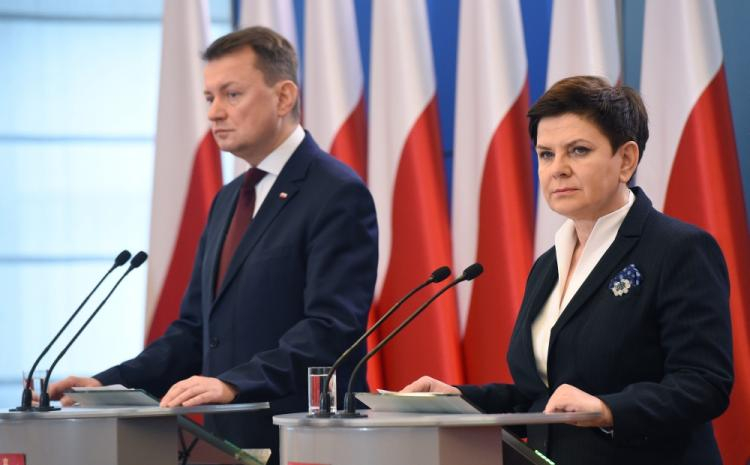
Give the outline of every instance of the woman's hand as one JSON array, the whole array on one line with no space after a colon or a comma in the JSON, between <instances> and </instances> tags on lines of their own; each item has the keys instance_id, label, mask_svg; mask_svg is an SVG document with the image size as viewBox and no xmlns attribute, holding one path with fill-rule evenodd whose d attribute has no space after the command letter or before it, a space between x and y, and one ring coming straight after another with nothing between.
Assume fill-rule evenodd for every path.
<instances>
[{"instance_id":1,"label":"woman's hand","mask_svg":"<svg viewBox=\"0 0 750 465\"><path fill-rule=\"evenodd\" d=\"M545 413L573 412L599 413L600 417L596 419L578 422L572 422L573 425L583 427L613 427L613 421L612 413L608 406L598 398L587 393L573 386L567 384L563 384L556 389L550 398L544 410Z\"/></svg>"},{"instance_id":2,"label":"woman's hand","mask_svg":"<svg viewBox=\"0 0 750 465\"><path fill-rule=\"evenodd\" d=\"M422 377L403 388L400 392L432 392L450 394L459 394L461 393L459 389L443 382L427 376L422 376Z\"/></svg>"}]
</instances>

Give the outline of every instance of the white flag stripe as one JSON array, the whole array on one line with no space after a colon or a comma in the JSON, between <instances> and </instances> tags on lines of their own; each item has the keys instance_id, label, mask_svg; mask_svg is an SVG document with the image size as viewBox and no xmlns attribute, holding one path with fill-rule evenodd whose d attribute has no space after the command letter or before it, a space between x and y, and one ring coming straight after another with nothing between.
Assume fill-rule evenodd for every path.
<instances>
[{"instance_id":1,"label":"white flag stripe","mask_svg":"<svg viewBox=\"0 0 750 465\"><path fill-rule=\"evenodd\" d=\"M393 189L401 154L408 135L418 118L435 95L436 87L426 7L423 0L380 0L372 4L372 27L370 103L368 147L368 179L375 202L379 229L379 260L376 299L382 289L383 279L390 257L391 246Z\"/></svg>"},{"instance_id":2,"label":"white flag stripe","mask_svg":"<svg viewBox=\"0 0 750 465\"><path fill-rule=\"evenodd\" d=\"M461 3L459 33L456 100L452 229L454 256L454 263L459 267L476 261L479 230L479 208L480 194L486 158L491 141L503 118L521 93L526 79L527 65L520 10L516 0L479 0ZM473 282L457 288L461 335L465 330L468 314Z\"/></svg>"},{"instance_id":3,"label":"white flag stripe","mask_svg":"<svg viewBox=\"0 0 750 465\"><path fill-rule=\"evenodd\" d=\"M642 70L641 93L647 106L649 117L650 136L646 149L646 153L637 173L637 183L645 189L657 210L663 210L671 170L681 136L688 117L699 97L719 70L723 59L715 7L711 0L660 0L646 2L644 26L644 42Z\"/></svg>"},{"instance_id":4,"label":"white flag stripe","mask_svg":"<svg viewBox=\"0 0 750 465\"><path fill-rule=\"evenodd\" d=\"M334 139L341 127L355 108L362 96L364 82L359 52L356 19L352 0L334 0L322 2L318 0L307 0L305 12L305 43L312 44L305 49L305 87L304 98L305 126L324 150L330 150Z\"/></svg>"},{"instance_id":5,"label":"white flag stripe","mask_svg":"<svg viewBox=\"0 0 750 465\"><path fill-rule=\"evenodd\" d=\"M243 28L254 26L263 26L271 28L283 36L297 49L297 36L293 2L290 0L242 0L240 7L240 26Z\"/></svg>"},{"instance_id":6,"label":"white flag stripe","mask_svg":"<svg viewBox=\"0 0 750 465\"><path fill-rule=\"evenodd\" d=\"M569 76L585 74L603 76L614 85L620 78L621 66L617 14L615 2L611 0L554 0L552 18L547 76L547 88L561 79Z\"/></svg>"},{"instance_id":7,"label":"white flag stripe","mask_svg":"<svg viewBox=\"0 0 750 465\"><path fill-rule=\"evenodd\" d=\"M177 238L190 179L194 156L200 142L209 128L206 102L203 96L203 64L201 54L207 45L210 24L205 0L166 0L164 4L162 52L156 138L154 178L152 200L152 208L149 249L151 253L148 271L146 328L150 327L153 313L163 285Z\"/></svg>"},{"instance_id":8,"label":"white flag stripe","mask_svg":"<svg viewBox=\"0 0 750 465\"><path fill-rule=\"evenodd\" d=\"M617 13L614 0L555 0L553 6L546 88L563 78L576 75L596 75L604 77L613 85L621 79L621 65ZM535 234L535 257L539 256L554 244L554 234L564 221L564 217L554 212L548 207L540 188L538 188Z\"/></svg>"}]
</instances>

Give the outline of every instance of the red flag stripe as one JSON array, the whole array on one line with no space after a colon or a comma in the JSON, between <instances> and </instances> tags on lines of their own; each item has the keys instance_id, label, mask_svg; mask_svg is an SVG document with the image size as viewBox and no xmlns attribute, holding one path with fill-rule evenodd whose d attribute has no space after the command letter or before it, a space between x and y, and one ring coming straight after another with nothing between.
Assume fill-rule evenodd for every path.
<instances>
[{"instance_id":1,"label":"red flag stripe","mask_svg":"<svg viewBox=\"0 0 750 465\"><path fill-rule=\"evenodd\" d=\"M396 301L437 267L451 262L449 229L446 205L447 198L440 140L436 99L434 97L417 120L408 136L399 162L393 197L393 235L390 260L378 305L379 313ZM384 384L390 389L398 389L425 373L450 383L463 382L455 292L448 291L388 345L384 348L382 358L385 367ZM421 291L385 324L381 334L385 335L435 291L431 289Z\"/></svg>"},{"instance_id":2,"label":"red flag stripe","mask_svg":"<svg viewBox=\"0 0 750 465\"><path fill-rule=\"evenodd\" d=\"M352 112L343 124L333 140L330 152L336 157L351 167L359 174L362 179L366 181L367 148L366 121L364 95L362 95L358 103Z\"/></svg>"},{"instance_id":3,"label":"red flag stripe","mask_svg":"<svg viewBox=\"0 0 750 465\"><path fill-rule=\"evenodd\" d=\"M733 332L735 382L728 411L715 422L717 436L724 461L730 465L744 465L750 458L750 444L744 431L750 406L750 273L750 236L746 219L744 203L724 69L723 65L698 100L687 120L673 165L665 202L665 212L709 231L717 240L725 256L729 272L731 289L730 302Z\"/></svg>"},{"instance_id":4,"label":"red flag stripe","mask_svg":"<svg viewBox=\"0 0 750 465\"><path fill-rule=\"evenodd\" d=\"M222 185L220 151L210 131L202 139L194 156L187 194L175 242L166 276L160 293L146 340L149 343L161 336L172 321L178 317L180 304L191 275L194 260L201 233L205 225L212 200Z\"/></svg>"},{"instance_id":5,"label":"red flag stripe","mask_svg":"<svg viewBox=\"0 0 750 465\"><path fill-rule=\"evenodd\" d=\"M525 115L528 108L528 85L527 83L494 134L488 150L481 188L479 232L477 258L485 267L485 274L474 283L468 320L463 345L467 383L512 382L507 365L503 362L524 290L526 274L530 268L533 255L533 224L534 186Z\"/></svg>"}]
</instances>

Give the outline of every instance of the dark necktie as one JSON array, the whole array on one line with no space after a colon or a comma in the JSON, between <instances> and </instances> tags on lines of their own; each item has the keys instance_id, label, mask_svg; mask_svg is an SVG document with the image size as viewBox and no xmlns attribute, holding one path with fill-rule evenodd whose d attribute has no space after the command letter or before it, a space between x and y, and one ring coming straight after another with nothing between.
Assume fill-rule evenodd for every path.
<instances>
[{"instance_id":1,"label":"dark necktie","mask_svg":"<svg viewBox=\"0 0 750 465\"><path fill-rule=\"evenodd\" d=\"M239 193L233 218L225 238L220 258L219 271L216 281L215 291L217 292L220 288L227 270L234 254L241 241L244 234L252 220L256 199L255 188L257 184L267 173L257 168L250 168L246 173Z\"/></svg>"}]
</instances>

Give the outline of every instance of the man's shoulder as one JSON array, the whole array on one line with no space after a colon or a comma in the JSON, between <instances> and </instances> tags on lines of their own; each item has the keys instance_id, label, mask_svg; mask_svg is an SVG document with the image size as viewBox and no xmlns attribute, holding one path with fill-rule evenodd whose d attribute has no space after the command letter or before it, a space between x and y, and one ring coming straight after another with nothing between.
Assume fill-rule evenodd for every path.
<instances>
[{"instance_id":1,"label":"man's shoulder","mask_svg":"<svg viewBox=\"0 0 750 465\"><path fill-rule=\"evenodd\" d=\"M350 167L330 154L322 150L312 153L313 158L310 167L310 174L313 176L318 176L331 182L350 183L360 184L364 185L363 181L357 173Z\"/></svg>"}]
</instances>

